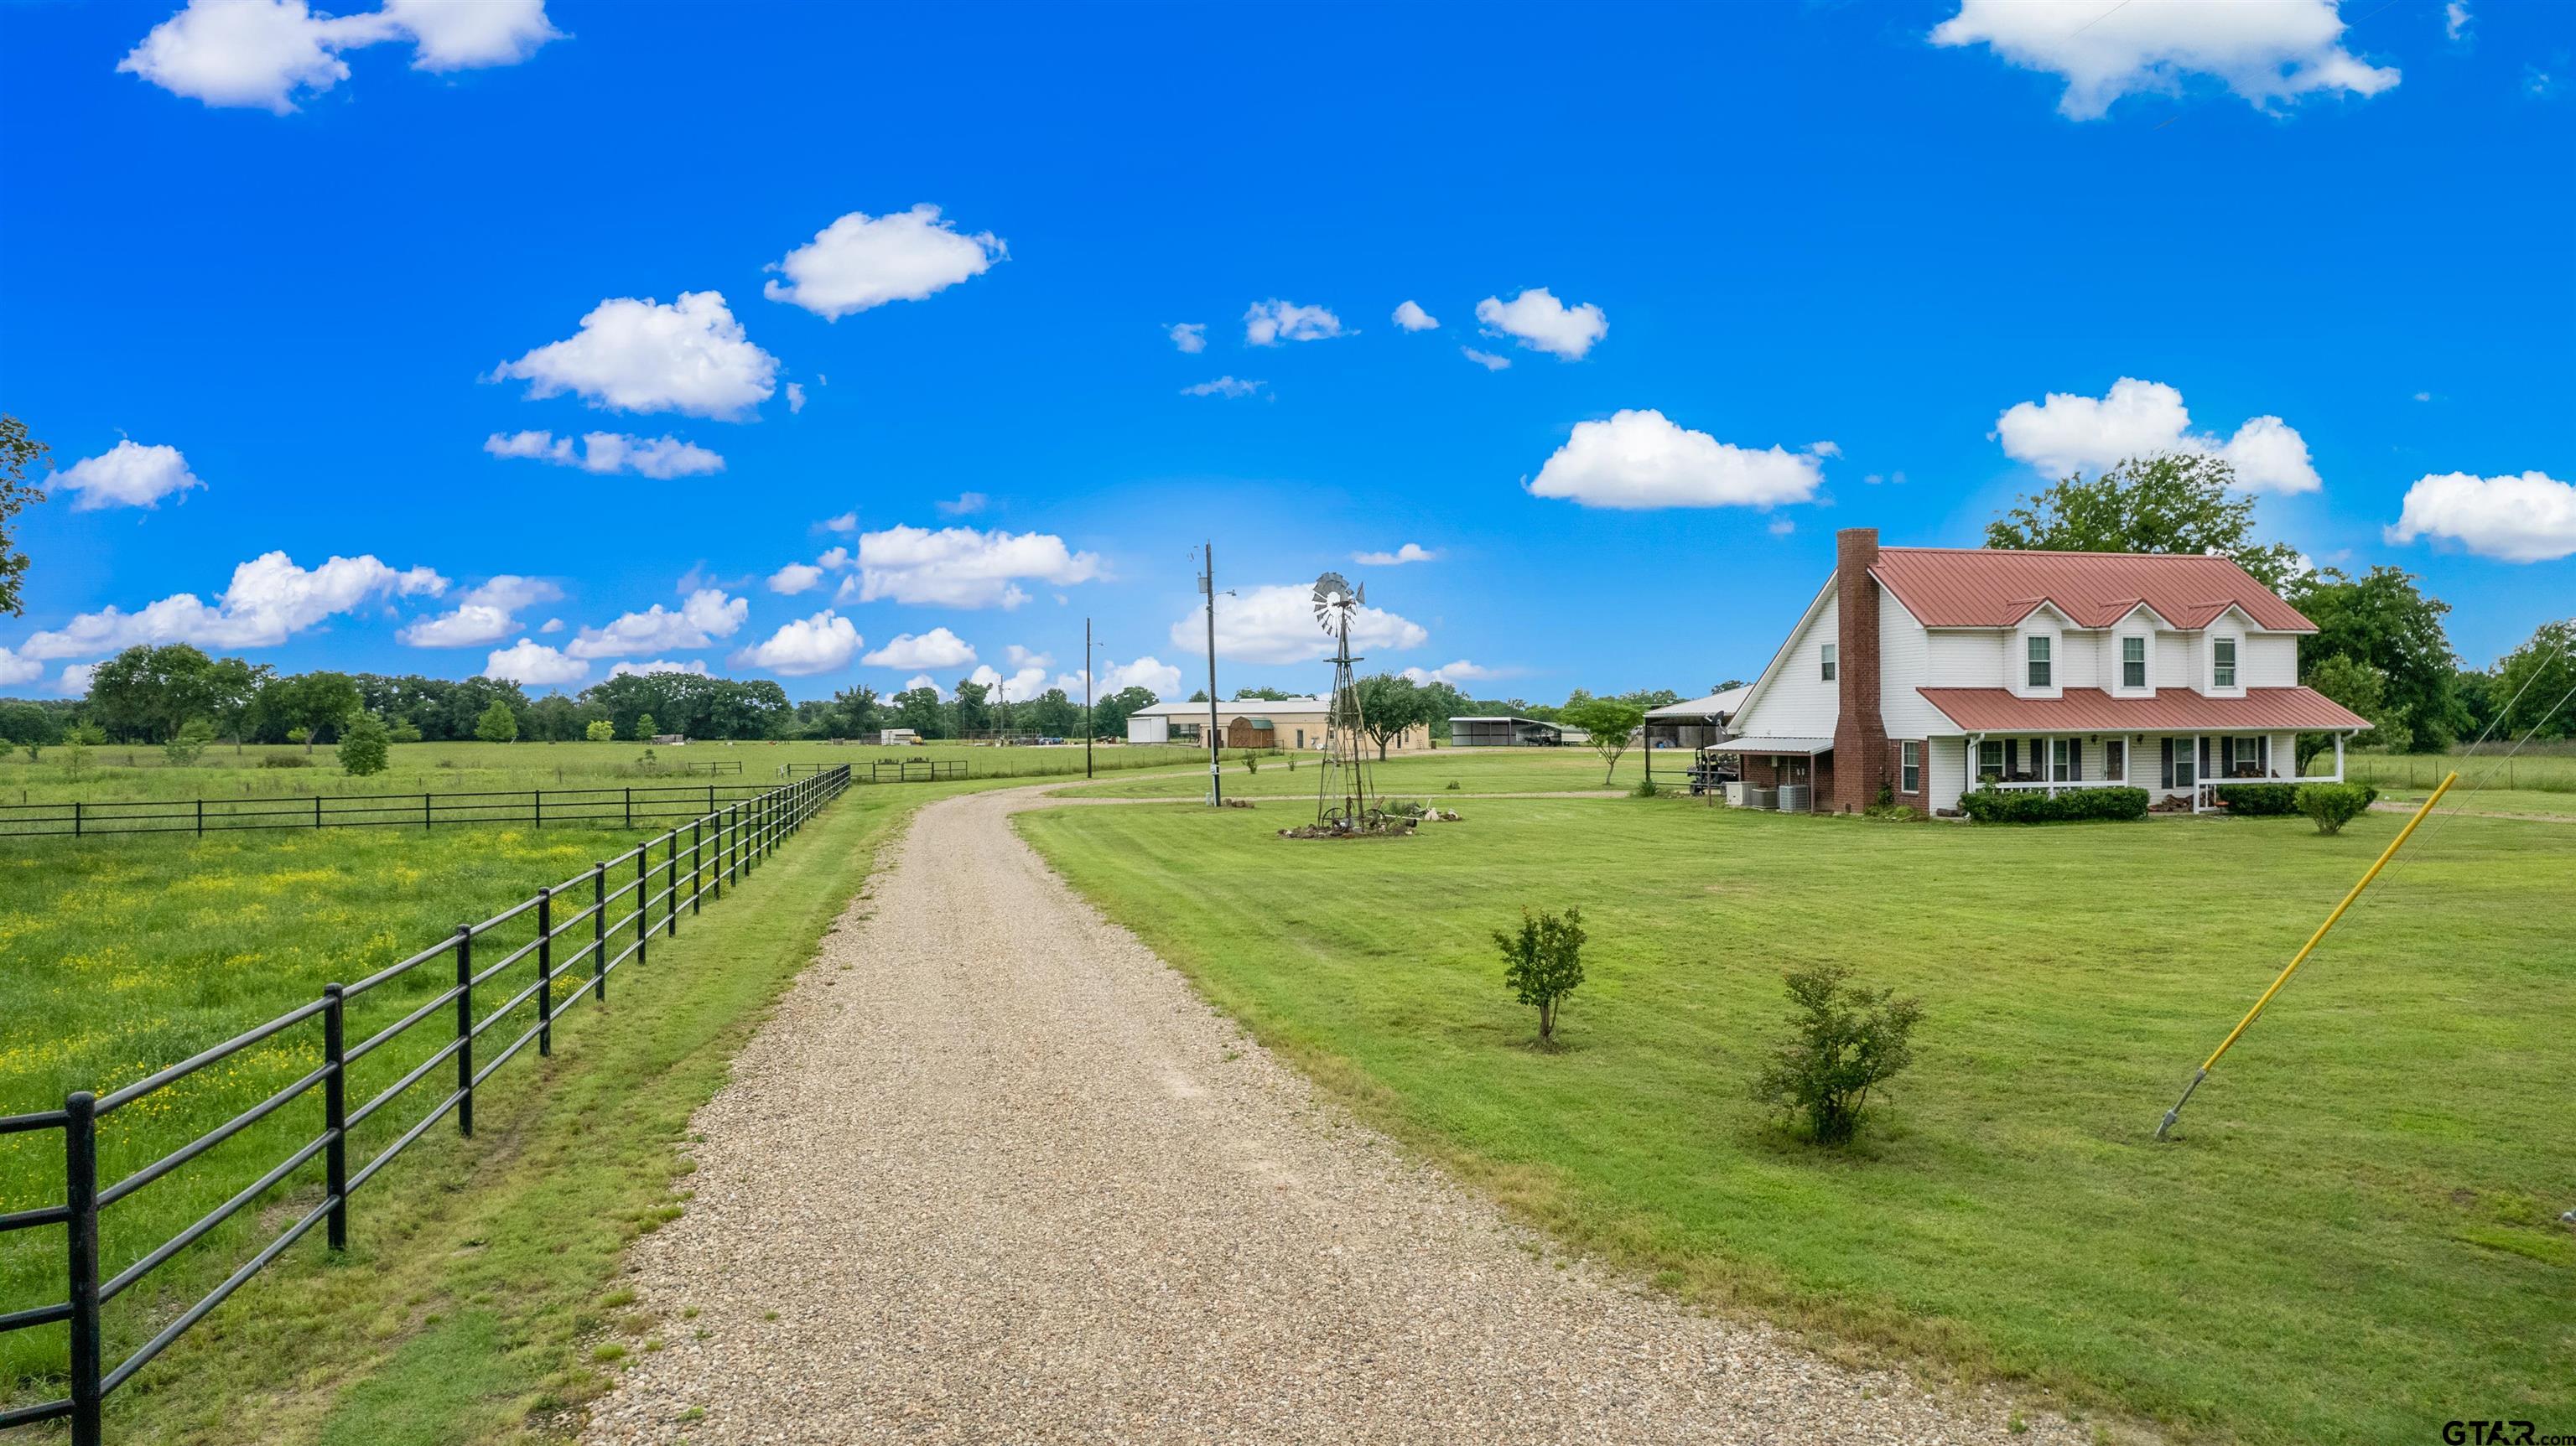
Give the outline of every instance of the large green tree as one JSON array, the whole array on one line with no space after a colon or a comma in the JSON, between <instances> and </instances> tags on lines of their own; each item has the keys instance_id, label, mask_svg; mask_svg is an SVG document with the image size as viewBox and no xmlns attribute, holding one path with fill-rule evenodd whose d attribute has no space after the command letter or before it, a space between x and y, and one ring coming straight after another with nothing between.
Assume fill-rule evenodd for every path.
<instances>
[{"instance_id":1,"label":"large green tree","mask_svg":"<svg viewBox=\"0 0 2576 1446\"><path fill-rule=\"evenodd\" d=\"M191 718L210 717L214 708L212 676L215 661L198 648L185 644L131 647L96 665L88 693L89 716L114 739L152 743L167 742Z\"/></svg>"},{"instance_id":2,"label":"large green tree","mask_svg":"<svg viewBox=\"0 0 2576 1446\"><path fill-rule=\"evenodd\" d=\"M21 611L21 584L30 561L17 547L11 519L27 505L44 501L47 494L25 479L28 471L45 463L50 454L48 445L31 437L25 425L16 416L0 415L0 615L17 616Z\"/></svg>"},{"instance_id":3,"label":"large green tree","mask_svg":"<svg viewBox=\"0 0 2576 1446\"><path fill-rule=\"evenodd\" d=\"M923 739L943 738L947 732L947 712L935 687L924 685L901 692L893 698L893 720L890 726L909 729Z\"/></svg>"},{"instance_id":4,"label":"large green tree","mask_svg":"<svg viewBox=\"0 0 2576 1446\"><path fill-rule=\"evenodd\" d=\"M1361 733L1376 744L1380 760L1384 760L1392 742L1417 723L1427 721L1426 702L1417 683L1398 674L1382 673L1360 678L1355 684L1361 715Z\"/></svg>"},{"instance_id":5,"label":"large green tree","mask_svg":"<svg viewBox=\"0 0 2576 1446\"><path fill-rule=\"evenodd\" d=\"M1131 685L1114 693L1098 697L1094 700L1093 713L1094 736L1114 738L1125 735L1128 718L1138 710L1152 706L1160 700L1154 692L1140 685Z\"/></svg>"},{"instance_id":6,"label":"large green tree","mask_svg":"<svg viewBox=\"0 0 2576 1446\"><path fill-rule=\"evenodd\" d=\"M2301 678L2309 678L2327 658L2347 656L2380 671L2386 710L2406 724L2415 751L2439 752L2451 746L2468 715L2457 697L2457 661L2442 625L2449 605L2422 592L2412 574L2383 564L2356 579L2330 567L2297 579L2286 595L2319 629L2299 641Z\"/></svg>"},{"instance_id":7,"label":"large green tree","mask_svg":"<svg viewBox=\"0 0 2576 1446\"><path fill-rule=\"evenodd\" d=\"M326 729L335 735L347 720L363 710L362 699L354 680L345 674L324 671L273 679L260 693L253 707L275 727L290 730L300 729L308 754Z\"/></svg>"},{"instance_id":8,"label":"large green tree","mask_svg":"<svg viewBox=\"0 0 2576 1446\"><path fill-rule=\"evenodd\" d=\"M994 727L992 710L988 702L989 691L988 686L970 679L961 679L957 684L951 709L954 719L954 734L962 737Z\"/></svg>"},{"instance_id":9,"label":"large green tree","mask_svg":"<svg viewBox=\"0 0 2576 1446\"><path fill-rule=\"evenodd\" d=\"M2502 660L2492 692L2497 708L2511 707L2502 716L2498 731L2518 741L2527 733L2543 738L2576 738L2576 656L2576 619L2543 624L2528 641Z\"/></svg>"},{"instance_id":10,"label":"large green tree","mask_svg":"<svg viewBox=\"0 0 2576 1446\"><path fill-rule=\"evenodd\" d=\"M882 729L883 703L876 690L865 684L835 693L830 706L830 735L851 739L864 739Z\"/></svg>"},{"instance_id":11,"label":"large green tree","mask_svg":"<svg viewBox=\"0 0 2576 1446\"><path fill-rule=\"evenodd\" d=\"M2297 550L2285 543L2261 543L2254 536L2254 498L2233 490L2234 471L2226 461L2210 454L2172 452L2123 461L2089 479L2076 472L2034 496L2025 496L1986 529L1987 546L2006 549L2226 555L2259 581L2279 592L2301 570Z\"/></svg>"}]
</instances>

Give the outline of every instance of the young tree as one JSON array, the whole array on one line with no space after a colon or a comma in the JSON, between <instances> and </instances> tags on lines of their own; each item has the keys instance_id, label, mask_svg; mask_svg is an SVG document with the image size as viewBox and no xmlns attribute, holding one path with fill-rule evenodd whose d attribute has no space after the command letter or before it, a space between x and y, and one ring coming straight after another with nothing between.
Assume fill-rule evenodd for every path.
<instances>
[{"instance_id":1,"label":"young tree","mask_svg":"<svg viewBox=\"0 0 2576 1446\"><path fill-rule=\"evenodd\" d=\"M2576 619L2543 624L2529 640L2504 658L2492 690L2496 708L2511 707L2501 719L2498 731L2518 739L2538 728L2538 738L2576 738L2576 699L2569 695L2576 687Z\"/></svg>"},{"instance_id":2,"label":"young tree","mask_svg":"<svg viewBox=\"0 0 2576 1446\"><path fill-rule=\"evenodd\" d=\"M1400 675L1381 673L1363 678L1355 683L1361 714L1361 732L1376 744L1380 761L1385 760L1390 744L1417 723L1425 721L1425 702L1416 683Z\"/></svg>"},{"instance_id":3,"label":"young tree","mask_svg":"<svg viewBox=\"0 0 2576 1446\"><path fill-rule=\"evenodd\" d=\"M2299 662L2303 676L2312 672L2327 658L2342 655L2372 666L2383 675L2385 706L2412 734L2408 747L2418 751L2438 752L2451 746L2466 715L2457 698L2457 662L2441 621L2450 606L2421 592L2414 577L2395 567L2379 566L2357 579L2330 568L2303 577L2285 594L2319 629L2299 639Z\"/></svg>"},{"instance_id":4,"label":"young tree","mask_svg":"<svg viewBox=\"0 0 2576 1446\"><path fill-rule=\"evenodd\" d=\"M1560 710L1558 722L1587 731L1590 747L1605 760L1605 787L1615 775L1615 765L1630 746L1632 736L1643 723L1644 710L1632 703L1587 697Z\"/></svg>"},{"instance_id":5,"label":"young tree","mask_svg":"<svg viewBox=\"0 0 2576 1446\"><path fill-rule=\"evenodd\" d=\"M0 415L0 615L18 615L21 611L21 586L30 559L15 548L11 519L27 505L45 501L46 493L25 480L28 470L45 464L51 452L48 445L31 437L25 425L14 416Z\"/></svg>"},{"instance_id":6,"label":"young tree","mask_svg":"<svg viewBox=\"0 0 2576 1446\"><path fill-rule=\"evenodd\" d=\"M172 766L193 766L216 738L213 725L205 718L193 718L181 725L164 745L165 760Z\"/></svg>"},{"instance_id":7,"label":"young tree","mask_svg":"<svg viewBox=\"0 0 2576 1446\"><path fill-rule=\"evenodd\" d=\"M516 741L519 731L516 717L505 701L495 698L482 714L476 725L476 737L485 742L506 743Z\"/></svg>"},{"instance_id":8,"label":"young tree","mask_svg":"<svg viewBox=\"0 0 2576 1446\"><path fill-rule=\"evenodd\" d=\"M1493 931L1505 963L1505 983L1516 991L1517 1002L1539 1010L1539 1038L1542 1046L1552 1046L1557 1014L1565 997L1584 981L1580 952L1587 939L1579 909L1570 907L1561 915L1524 909L1517 931Z\"/></svg>"},{"instance_id":9,"label":"young tree","mask_svg":"<svg viewBox=\"0 0 2576 1446\"><path fill-rule=\"evenodd\" d=\"M1910 1035L1922 1016L1919 1001L1894 999L1892 990L1872 990L1851 981L1848 967L1824 963L1783 975L1795 1011L1788 1022L1788 1033L1752 1084L1755 1101L1805 1114L1812 1141L1833 1146L1850 1140L1859 1126L1872 1092L1911 1065Z\"/></svg>"},{"instance_id":10,"label":"young tree","mask_svg":"<svg viewBox=\"0 0 2576 1446\"><path fill-rule=\"evenodd\" d=\"M85 772L94 748L105 743L105 734L97 725L83 720L70 729L64 736L62 765L68 778L79 778Z\"/></svg>"},{"instance_id":11,"label":"young tree","mask_svg":"<svg viewBox=\"0 0 2576 1446\"><path fill-rule=\"evenodd\" d=\"M595 743L615 741L615 725L607 719L596 719L586 724L585 735L587 740Z\"/></svg>"},{"instance_id":12,"label":"young tree","mask_svg":"<svg viewBox=\"0 0 2576 1446\"><path fill-rule=\"evenodd\" d=\"M337 749L338 758L345 772L353 776L366 776L383 772L388 764L389 730L375 714L361 712L342 729Z\"/></svg>"},{"instance_id":13,"label":"young tree","mask_svg":"<svg viewBox=\"0 0 2576 1446\"><path fill-rule=\"evenodd\" d=\"M634 724L633 741L650 743L657 734L658 728L654 715L648 712L637 715Z\"/></svg>"},{"instance_id":14,"label":"young tree","mask_svg":"<svg viewBox=\"0 0 2576 1446\"><path fill-rule=\"evenodd\" d=\"M2088 479L2076 472L2036 496L2023 496L2012 510L1988 525L1985 542L1992 548L2220 555L2229 557L2266 586L2278 591L2299 572L2298 551L2285 543L2260 543L2254 538L2253 497L2230 490L2235 476L2228 462L2207 453L2166 453L2123 461Z\"/></svg>"}]
</instances>

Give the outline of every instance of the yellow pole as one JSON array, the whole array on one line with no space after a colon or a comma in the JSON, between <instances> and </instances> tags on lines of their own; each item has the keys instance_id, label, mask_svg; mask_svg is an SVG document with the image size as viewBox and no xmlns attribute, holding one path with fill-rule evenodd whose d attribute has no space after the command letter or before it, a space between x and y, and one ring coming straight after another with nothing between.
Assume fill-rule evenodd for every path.
<instances>
[{"instance_id":1,"label":"yellow pole","mask_svg":"<svg viewBox=\"0 0 2576 1446\"><path fill-rule=\"evenodd\" d=\"M2363 875L2348 892L2223 1041L2200 1066L2177 1104L2166 1113L2156 1132L2157 1139L2164 1139L2195 1089L2224 1054L2239 1039L2413 833L2457 779L2456 771L2447 774Z\"/></svg>"}]
</instances>

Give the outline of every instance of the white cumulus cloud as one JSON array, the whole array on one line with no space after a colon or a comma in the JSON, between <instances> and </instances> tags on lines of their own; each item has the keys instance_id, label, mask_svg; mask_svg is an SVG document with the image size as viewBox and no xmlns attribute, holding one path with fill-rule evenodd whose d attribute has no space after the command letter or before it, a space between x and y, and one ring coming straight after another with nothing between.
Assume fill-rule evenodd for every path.
<instances>
[{"instance_id":1,"label":"white cumulus cloud","mask_svg":"<svg viewBox=\"0 0 2576 1446\"><path fill-rule=\"evenodd\" d=\"M1439 328L1439 322L1415 301L1409 299L1399 304L1391 318L1397 326L1409 332L1417 332Z\"/></svg>"},{"instance_id":2,"label":"white cumulus cloud","mask_svg":"<svg viewBox=\"0 0 2576 1446\"><path fill-rule=\"evenodd\" d=\"M933 505L942 515L951 517L977 514L985 510L989 504L988 495L975 491L964 491L955 499L938 501Z\"/></svg>"},{"instance_id":3,"label":"white cumulus cloud","mask_svg":"<svg viewBox=\"0 0 2576 1446\"><path fill-rule=\"evenodd\" d=\"M946 627L937 627L921 635L903 634L865 655L862 660L866 665L902 669L946 668L976 661L976 651Z\"/></svg>"},{"instance_id":4,"label":"white cumulus cloud","mask_svg":"<svg viewBox=\"0 0 2576 1446\"><path fill-rule=\"evenodd\" d=\"M1462 357L1487 370L1496 372L1509 368L1512 364L1510 358L1463 345L1460 349Z\"/></svg>"},{"instance_id":5,"label":"white cumulus cloud","mask_svg":"<svg viewBox=\"0 0 2576 1446\"><path fill-rule=\"evenodd\" d=\"M66 664L62 669L55 685L55 691L68 697L82 697L88 693L94 673L99 664L95 662Z\"/></svg>"},{"instance_id":6,"label":"white cumulus cloud","mask_svg":"<svg viewBox=\"0 0 2576 1446\"><path fill-rule=\"evenodd\" d=\"M1219 396L1229 398L1241 398L1253 395L1265 385L1261 380L1241 380L1229 374L1214 379L1182 388L1181 394L1189 396Z\"/></svg>"},{"instance_id":7,"label":"white cumulus cloud","mask_svg":"<svg viewBox=\"0 0 2576 1446\"><path fill-rule=\"evenodd\" d=\"M87 511L119 506L156 507L159 499L205 485L189 469L179 449L165 445L141 445L127 439L101 455L81 460L48 480L75 493L72 511Z\"/></svg>"},{"instance_id":8,"label":"white cumulus cloud","mask_svg":"<svg viewBox=\"0 0 2576 1446\"><path fill-rule=\"evenodd\" d=\"M597 431L583 435L578 452L573 437L557 438L549 431L522 431L510 434L494 433L487 437L483 450L497 457L539 460L596 474L627 472L663 480L722 471L725 460L713 451L666 435L655 439Z\"/></svg>"},{"instance_id":9,"label":"white cumulus cloud","mask_svg":"<svg viewBox=\"0 0 2576 1446\"><path fill-rule=\"evenodd\" d=\"M2276 416L2259 416L2244 422L2230 439L2194 432L2180 392L2169 385L2122 377L2100 398L2050 392L2039 402L2020 402L1999 415L1994 433L2008 456L2052 477L2164 452L2206 453L2220 457L2233 467L2239 485L2248 489L2296 493L2316 490L2322 485L2301 435Z\"/></svg>"},{"instance_id":10,"label":"white cumulus cloud","mask_svg":"<svg viewBox=\"0 0 2576 1446\"><path fill-rule=\"evenodd\" d=\"M1181 672L1177 666L1164 664L1152 655L1144 655L1128 663L1108 662L1098 674L1094 684L1096 701L1134 686L1144 688L1158 699L1181 690ZM1084 681L1083 674L1079 671L1059 675L1054 682L1076 700L1081 698Z\"/></svg>"},{"instance_id":11,"label":"white cumulus cloud","mask_svg":"<svg viewBox=\"0 0 2576 1446\"><path fill-rule=\"evenodd\" d=\"M1172 325L1167 330L1167 335L1178 351L1188 354L1194 354L1204 351L1206 344L1206 323L1181 323Z\"/></svg>"},{"instance_id":12,"label":"white cumulus cloud","mask_svg":"<svg viewBox=\"0 0 2576 1446\"><path fill-rule=\"evenodd\" d=\"M397 633L397 640L408 646L429 648L475 646L500 640L518 628L517 611L535 604L561 599L563 592L554 584L542 579L505 574L496 576L456 597L457 607L449 612L416 620Z\"/></svg>"},{"instance_id":13,"label":"white cumulus cloud","mask_svg":"<svg viewBox=\"0 0 2576 1446\"><path fill-rule=\"evenodd\" d=\"M424 566L398 572L372 555L332 558L310 570L297 566L284 551L274 551L238 565L226 590L210 605L191 593L176 594L129 613L113 607L77 616L61 630L34 633L20 648L27 657L56 658L104 655L138 644L188 643L213 650L277 646L294 634L383 596L443 595L449 581Z\"/></svg>"},{"instance_id":14,"label":"white cumulus cloud","mask_svg":"<svg viewBox=\"0 0 2576 1446\"><path fill-rule=\"evenodd\" d=\"M1821 481L1821 462L1811 453L1792 453L1776 445L1764 451L1722 443L1706 433L1682 428L1657 410L1621 410L1607 420L1576 423L1567 441L1548 459L1528 489L1536 496L1570 499L1585 506L1624 509L1735 506L1766 507L1811 499Z\"/></svg>"},{"instance_id":15,"label":"white cumulus cloud","mask_svg":"<svg viewBox=\"0 0 2576 1446\"><path fill-rule=\"evenodd\" d=\"M788 280L766 282L763 292L769 300L793 303L830 320L895 301L923 299L947 287L980 275L1008 255L1006 243L990 232L963 234L942 217L939 206L923 203L904 211L873 218L856 210L837 219L767 269L783 273Z\"/></svg>"},{"instance_id":16,"label":"white cumulus cloud","mask_svg":"<svg viewBox=\"0 0 2576 1446\"><path fill-rule=\"evenodd\" d=\"M2079 6L2042 0L1961 0L1959 12L1929 33L1933 44L1952 47L1984 44L2014 66L2058 75L2067 83L2058 110L2072 119L2099 119L2122 96L2135 93L2178 94L2187 75L2210 75L2259 108L2314 92L2340 91L2367 98L2399 83L2399 70L2369 65L2341 45L2345 27L2334 0L2126 0L2078 22Z\"/></svg>"},{"instance_id":17,"label":"white cumulus cloud","mask_svg":"<svg viewBox=\"0 0 2576 1446\"><path fill-rule=\"evenodd\" d=\"M755 667L787 676L805 676L845 668L864 641L851 622L828 608L809 617L785 623L765 641L732 655L734 665Z\"/></svg>"},{"instance_id":18,"label":"white cumulus cloud","mask_svg":"<svg viewBox=\"0 0 2576 1446\"><path fill-rule=\"evenodd\" d=\"M886 530L862 534L859 546L858 601L887 599L906 604L1015 608L1029 599L1017 584L1022 578L1061 586L1093 580L1104 574L1097 554L1070 550L1058 535L956 527L934 530L899 525Z\"/></svg>"},{"instance_id":19,"label":"white cumulus cloud","mask_svg":"<svg viewBox=\"0 0 2576 1446\"><path fill-rule=\"evenodd\" d=\"M1436 560L1439 555L1437 551L1423 548L1418 543L1406 542L1394 551L1356 552L1352 554L1353 562L1365 565L1398 565Z\"/></svg>"},{"instance_id":20,"label":"white cumulus cloud","mask_svg":"<svg viewBox=\"0 0 2576 1446\"><path fill-rule=\"evenodd\" d=\"M1252 663L1292 663L1326 657L1334 646L1313 615L1312 584L1266 585L1217 599L1216 648L1219 658ZM1351 636L1355 652L1411 649L1428 641L1427 630L1407 619L1372 605L1355 610ZM1171 626L1170 637L1176 647L1193 656L1205 657L1206 614L1194 609Z\"/></svg>"},{"instance_id":21,"label":"white cumulus cloud","mask_svg":"<svg viewBox=\"0 0 2576 1446\"><path fill-rule=\"evenodd\" d=\"M620 661L611 666L608 676L612 678L623 676L648 676L660 674L686 674L706 677L710 671L703 660L682 660L659 659L639 663Z\"/></svg>"},{"instance_id":22,"label":"white cumulus cloud","mask_svg":"<svg viewBox=\"0 0 2576 1446\"><path fill-rule=\"evenodd\" d=\"M815 565L802 563L789 563L770 575L767 580L769 590L780 595L795 595L809 590L819 584L825 574L825 569Z\"/></svg>"},{"instance_id":23,"label":"white cumulus cloud","mask_svg":"<svg viewBox=\"0 0 2576 1446\"><path fill-rule=\"evenodd\" d=\"M2521 474L2486 477L2457 473L2423 476L2408 489L2398 522L2385 530L2387 541L2402 544L2425 538L2449 542L2481 555L2516 563L2548 561L2576 554L2576 483L2560 481L2535 470Z\"/></svg>"},{"instance_id":24,"label":"white cumulus cloud","mask_svg":"<svg viewBox=\"0 0 2576 1446\"><path fill-rule=\"evenodd\" d=\"M710 647L715 639L733 636L747 619L748 604L744 598L729 597L719 588L694 589L676 611L655 603L643 612L625 614L603 628L584 627L564 650L574 658L613 657Z\"/></svg>"},{"instance_id":25,"label":"white cumulus cloud","mask_svg":"<svg viewBox=\"0 0 2576 1446\"><path fill-rule=\"evenodd\" d=\"M1024 666L1007 677L989 665L978 665L966 680L990 689L992 701L1024 702L1036 697L1049 686L1045 669L1040 666Z\"/></svg>"},{"instance_id":26,"label":"white cumulus cloud","mask_svg":"<svg viewBox=\"0 0 2576 1446\"><path fill-rule=\"evenodd\" d=\"M1270 346L1285 341L1305 342L1343 335L1342 324L1334 313L1322 306L1303 306L1277 298L1254 303L1245 314L1245 340L1249 345Z\"/></svg>"},{"instance_id":27,"label":"white cumulus cloud","mask_svg":"<svg viewBox=\"0 0 2576 1446\"><path fill-rule=\"evenodd\" d=\"M664 305L651 298L608 298L582 318L576 336L537 348L495 369L495 380L525 379L532 399L574 392L596 408L635 412L671 411L723 420L741 420L774 392L778 360L750 341L718 291L682 292L674 304Z\"/></svg>"},{"instance_id":28,"label":"white cumulus cloud","mask_svg":"<svg viewBox=\"0 0 2576 1446\"><path fill-rule=\"evenodd\" d=\"M551 687L576 682L588 675L589 663L569 657L552 647L522 636L512 647L492 651L488 656L483 677L515 682L525 686Z\"/></svg>"},{"instance_id":29,"label":"white cumulus cloud","mask_svg":"<svg viewBox=\"0 0 2576 1446\"><path fill-rule=\"evenodd\" d=\"M300 95L327 91L350 74L342 52L389 41L413 41L415 70L444 71L507 65L524 60L547 41L561 37L545 17L543 0L390 0L378 11L345 16L317 14L302 0L192 0L176 14L155 26L116 68L176 94L217 106L264 108L280 114L292 112Z\"/></svg>"},{"instance_id":30,"label":"white cumulus cloud","mask_svg":"<svg viewBox=\"0 0 2576 1446\"><path fill-rule=\"evenodd\" d=\"M31 658L21 658L6 646L0 646L0 686L9 686L33 681L41 677L45 670L42 662Z\"/></svg>"},{"instance_id":31,"label":"white cumulus cloud","mask_svg":"<svg viewBox=\"0 0 2576 1446\"><path fill-rule=\"evenodd\" d=\"M1606 316L1600 307L1589 302L1567 308L1545 287L1524 290L1507 303L1492 295L1477 304L1475 315L1488 334L1513 337L1523 348L1551 353L1565 360L1580 359L1607 334Z\"/></svg>"},{"instance_id":32,"label":"white cumulus cloud","mask_svg":"<svg viewBox=\"0 0 2576 1446\"><path fill-rule=\"evenodd\" d=\"M1455 687L1466 683L1494 679L1507 675L1501 670L1484 667L1464 658L1430 669L1411 667L1402 670L1402 675L1417 684L1445 683Z\"/></svg>"}]
</instances>

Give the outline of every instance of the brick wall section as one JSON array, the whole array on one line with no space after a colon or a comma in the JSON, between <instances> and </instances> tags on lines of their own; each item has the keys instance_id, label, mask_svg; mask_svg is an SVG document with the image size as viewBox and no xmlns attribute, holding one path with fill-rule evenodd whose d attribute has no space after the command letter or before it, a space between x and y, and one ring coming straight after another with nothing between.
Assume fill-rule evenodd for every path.
<instances>
[{"instance_id":1,"label":"brick wall section","mask_svg":"<svg viewBox=\"0 0 2576 1446\"><path fill-rule=\"evenodd\" d=\"M1884 730L1881 691L1878 583L1868 575L1879 554L1878 531L1873 528L1850 528L1837 532L1836 592L1838 620L1837 676L1839 695L1830 795L1819 776L1818 810L1856 812L1871 806L1882 783L1892 786L1895 780L1892 750Z\"/></svg>"}]
</instances>

